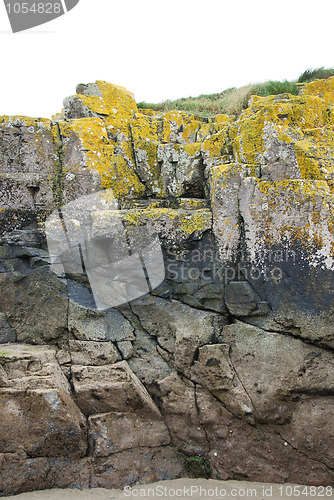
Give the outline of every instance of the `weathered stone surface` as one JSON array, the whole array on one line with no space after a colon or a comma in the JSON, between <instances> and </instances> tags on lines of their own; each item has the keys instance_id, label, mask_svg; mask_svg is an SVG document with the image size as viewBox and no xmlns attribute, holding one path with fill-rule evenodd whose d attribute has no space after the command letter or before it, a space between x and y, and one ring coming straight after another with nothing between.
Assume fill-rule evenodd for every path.
<instances>
[{"instance_id":1,"label":"weathered stone surface","mask_svg":"<svg viewBox=\"0 0 334 500\"><path fill-rule=\"evenodd\" d=\"M123 358L124 359L128 359L132 357L133 353L133 343L130 341L128 341L124 340L126 341L121 341L117 342L117 347Z\"/></svg>"},{"instance_id":2,"label":"weathered stone surface","mask_svg":"<svg viewBox=\"0 0 334 500\"><path fill-rule=\"evenodd\" d=\"M194 381L205 387L228 408L235 414L245 417L249 421L254 421L253 414L255 409L251 398L244 386L241 378L233 365L230 354L230 345L226 344L218 344L214 345L206 345L199 348L198 359L194 364L191 374Z\"/></svg>"},{"instance_id":3,"label":"weathered stone surface","mask_svg":"<svg viewBox=\"0 0 334 500\"><path fill-rule=\"evenodd\" d=\"M206 430L210 447L209 458L213 470L222 479L232 478L242 480L258 481L262 478L266 478L266 481L280 483L290 483L294 481L298 484L327 485L332 484L333 474L323 462L302 453L291 444L286 441L277 433L265 427L256 427L245 422L228 411L206 390L198 387L197 392L197 399L199 411L199 421Z\"/></svg>"},{"instance_id":4,"label":"weathered stone surface","mask_svg":"<svg viewBox=\"0 0 334 500\"><path fill-rule=\"evenodd\" d=\"M19 273L4 273L0 274L0 285L2 293L2 299L0 305L0 311L6 315L7 321L11 328L15 329L17 334L17 340L20 342L35 343L47 343L50 341L54 341L63 336L64 332L67 328L67 318L66 313L68 306L68 299L66 296L66 286L56 278L57 277L45 266L33 271L29 271L25 274Z\"/></svg>"},{"instance_id":5,"label":"weathered stone surface","mask_svg":"<svg viewBox=\"0 0 334 500\"><path fill-rule=\"evenodd\" d=\"M132 303L132 309L139 318L142 326L151 336L155 337L160 348L170 353L175 362L175 368L179 371L187 374L193 362L195 354L199 346L209 343L214 342L218 336L224 323L218 315L212 312L200 311L178 302L149 296L142 299L139 299Z\"/></svg>"},{"instance_id":6,"label":"weathered stone surface","mask_svg":"<svg viewBox=\"0 0 334 500\"><path fill-rule=\"evenodd\" d=\"M139 176L146 186L147 194L162 197L170 196L181 197L196 197L201 198L203 195L204 171L201 153L201 143L179 144L170 143L166 144L160 144L156 141L139 140L134 143L137 170Z\"/></svg>"},{"instance_id":7,"label":"weathered stone surface","mask_svg":"<svg viewBox=\"0 0 334 500\"><path fill-rule=\"evenodd\" d=\"M333 420L331 417L333 410L334 398L326 396L314 396L306 394L302 396L301 400L296 406L290 423L286 426L277 428L278 432L286 442L306 455L311 457L320 462L326 464L329 468L334 469L334 463L333 450L334 428Z\"/></svg>"},{"instance_id":8,"label":"weathered stone surface","mask_svg":"<svg viewBox=\"0 0 334 500\"><path fill-rule=\"evenodd\" d=\"M70 119L77 118L94 117L101 117L105 124L111 137L118 140L129 140L129 121L137 110L137 106L132 94L123 87L113 85L103 81L98 81L94 84L88 84L87 86L79 85L77 89L78 95L65 99L64 103L65 111L65 116Z\"/></svg>"},{"instance_id":9,"label":"weathered stone surface","mask_svg":"<svg viewBox=\"0 0 334 500\"><path fill-rule=\"evenodd\" d=\"M202 160L200 152L200 145L198 143L181 146L170 144L165 144L159 145L157 152L157 158L160 165L161 176L163 188L163 192L167 195L180 196L192 196L203 197L203 171Z\"/></svg>"},{"instance_id":10,"label":"weathered stone surface","mask_svg":"<svg viewBox=\"0 0 334 500\"><path fill-rule=\"evenodd\" d=\"M134 348L133 355L128 361L130 367L145 386L149 388L150 392L154 394L156 391L156 385L159 380L161 380L172 373L172 370L167 361L159 352L157 342L148 333L141 329L136 329L135 331L136 339L133 344Z\"/></svg>"},{"instance_id":11,"label":"weathered stone surface","mask_svg":"<svg viewBox=\"0 0 334 500\"><path fill-rule=\"evenodd\" d=\"M142 414L113 412L100 415L94 415L89 418L89 437L94 456L101 457L106 457L125 450L145 447L149 448L163 446L170 444L170 436L167 428L163 420L157 418L156 414Z\"/></svg>"},{"instance_id":12,"label":"weathered stone surface","mask_svg":"<svg viewBox=\"0 0 334 500\"><path fill-rule=\"evenodd\" d=\"M215 133L204 138L202 145L202 149L203 159L206 166L210 167L214 165L220 165L228 163L232 160L232 152L231 141L229 135L229 123L227 122L222 128L219 132Z\"/></svg>"},{"instance_id":13,"label":"weathered stone surface","mask_svg":"<svg viewBox=\"0 0 334 500\"><path fill-rule=\"evenodd\" d=\"M108 210L98 213L92 214L93 222L92 231L94 236L101 236L110 234L110 226L114 218L120 219L127 228L144 226L147 230L148 234L159 234L161 240L171 244L176 241L183 242L189 239L190 237L200 239L203 233L211 229L212 225L212 215L210 210L206 209L192 210L160 208L148 208L146 209L136 209L122 210L116 214Z\"/></svg>"},{"instance_id":14,"label":"weathered stone surface","mask_svg":"<svg viewBox=\"0 0 334 500\"><path fill-rule=\"evenodd\" d=\"M76 459L56 458L26 458L11 454L4 454L2 464L0 468L0 480L2 489L1 494L7 496L31 491L58 488L78 488L80 489L89 488L90 484L90 476L91 466L89 458Z\"/></svg>"},{"instance_id":15,"label":"weathered stone surface","mask_svg":"<svg viewBox=\"0 0 334 500\"><path fill-rule=\"evenodd\" d=\"M32 208L41 206L52 208L54 195L53 194L53 182L51 176L37 174L17 173L6 174L0 173L0 196L3 208Z\"/></svg>"},{"instance_id":16,"label":"weathered stone surface","mask_svg":"<svg viewBox=\"0 0 334 500\"><path fill-rule=\"evenodd\" d=\"M2 375L0 394L2 412L0 424L0 453L19 453L29 457L54 457L79 458L86 456L86 421L71 397L69 385L58 365L55 355L55 350L48 347L26 346L22 344L5 344L0 354L0 362Z\"/></svg>"},{"instance_id":17,"label":"weathered stone surface","mask_svg":"<svg viewBox=\"0 0 334 500\"><path fill-rule=\"evenodd\" d=\"M89 341L130 341L134 340L134 327L124 318L120 312L114 309L110 310L106 313L97 312L92 309L87 308L70 301L69 306L68 321L68 325L71 332L78 340Z\"/></svg>"},{"instance_id":18,"label":"weathered stone surface","mask_svg":"<svg viewBox=\"0 0 334 500\"><path fill-rule=\"evenodd\" d=\"M88 117L59 123L62 157L63 187L63 202L69 202L81 195L88 194L106 188L112 188L117 199L139 197L144 194L145 188L139 179L134 167L134 159L133 152L127 141L127 137L123 137L116 143L109 138L109 129L112 125L107 125L99 118L88 118Z\"/></svg>"},{"instance_id":19,"label":"weathered stone surface","mask_svg":"<svg viewBox=\"0 0 334 500\"><path fill-rule=\"evenodd\" d=\"M4 344L12 342L16 342L16 331L12 328L9 325L4 314L0 312L0 344Z\"/></svg>"},{"instance_id":20,"label":"weathered stone surface","mask_svg":"<svg viewBox=\"0 0 334 500\"><path fill-rule=\"evenodd\" d=\"M69 340L69 349L71 362L76 365L99 365L112 364L121 359L120 356L115 346L110 342L83 341L75 340Z\"/></svg>"},{"instance_id":21,"label":"weathered stone surface","mask_svg":"<svg viewBox=\"0 0 334 500\"><path fill-rule=\"evenodd\" d=\"M169 430L173 444L177 443L177 447L185 454L190 456L197 455L204 455L208 450L208 446L205 429L200 423L196 398L196 385L192 382L174 373L170 376L165 378L159 383L159 387L161 395L161 411L164 416L166 424Z\"/></svg>"},{"instance_id":22,"label":"weathered stone surface","mask_svg":"<svg viewBox=\"0 0 334 500\"><path fill-rule=\"evenodd\" d=\"M141 113L138 113L133 120L131 120L130 124L133 142L142 140L150 142L155 141L165 143L184 144L196 142L196 134L198 129L200 128L201 122L192 115L178 111L173 111L162 114L162 116L145 116Z\"/></svg>"},{"instance_id":23,"label":"weathered stone surface","mask_svg":"<svg viewBox=\"0 0 334 500\"><path fill-rule=\"evenodd\" d=\"M225 290L225 303L229 312L234 316L246 316L267 314L268 308L265 302L261 300L258 295L247 281L230 281Z\"/></svg>"},{"instance_id":24,"label":"weathered stone surface","mask_svg":"<svg viewBox=\"0 0 334 500\"><path fill-rule=\"evenodd\" d=\"M55 168L57 156L57 151L53 141L53 131L51 121L46 119L37 119L21 116L12 117L8 116L2 116L0 127L0 172L10 174L28 174L47 173L51 174L55 173Z\"/></svg>"},{"instance_id":25,"label":"weathered stone surface","mask_svg":"<svg viewBox=\"0 0 334 500\"><path fill-rule=\"evenodd\" d=\"M298 339L277 333L265 331L245 323L237 322L233 325L224 326L220 340L231 346L229 357L236 373L252 403L253 407L254 417L260 421L284 423L289 422L301 394L331 394L332 382L334 378L334 359L332 353L305 343ZM229 398L234 403L232 394L227 391L224 402L229 408ZM224 371L220 374L224 381Z\"/></svg>"},{"instance_id":26,"label":"weathered stone surface","mask_svg":"<svg viewBox=\"0 0 334 500\"><path fill-rule=\"evenodd\" d=\"M132 371L126 361L122 361L111 365L97 366L84 366L74 365L72 369L73 381L73 385L78 406L86 416L98 413L136 411L151 412L159 414L159 411L146 389Z\"/></svg>"},{"instance_id":27,"label":"weathered stone surface","mask_svg":"<svg viewBox=\"0 0 334 500\"><path fill-rule=\"evenodd\" d=\"M97 458L94 462L94 467L91 480L91 487L110 488L123 488L128 485L133 485L140 481L144 483L150 483L169 478L177 478L185 476L186 472L184 460L175 449L167 446L162 448L141 448L134 450L127 450L107 458Z\"/></svg>"}]
</instances>

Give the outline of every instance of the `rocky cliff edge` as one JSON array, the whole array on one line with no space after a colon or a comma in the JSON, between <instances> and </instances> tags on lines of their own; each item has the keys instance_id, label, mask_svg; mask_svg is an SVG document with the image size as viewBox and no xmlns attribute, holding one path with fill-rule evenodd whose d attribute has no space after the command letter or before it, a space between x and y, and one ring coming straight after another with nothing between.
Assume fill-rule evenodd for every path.
<instances>
[{"instance_id":1,"label":"rocky cliff edge","mask_svg":"<svg viewBox=\"0 0 334 500\"><path fill-rule=\"evenodd\" d=\"M214 478L330 485L334 483L334 363L333 278L334 234L334 77L305 84L299 95L253 96L248 108L237 117L222 115L207 119L176 111L161 114L138 108L132 94L122 88L102 81L77 87L77 94L64 100L64 110L51 120L18 116L0 117L0 246L0 399L0 495L53 487L115 487L200 473ZM164 256L165 279L154 291L132 302L101 312L91 307L91 291L86 280L75 275L60 279L51 271L43 223L52 212L79 197L108 189L113 191L125 227L151 227L159 236ZM108 230L112 213L94 219L93 227L100 234Z\"/></svg>"}]
</instances>

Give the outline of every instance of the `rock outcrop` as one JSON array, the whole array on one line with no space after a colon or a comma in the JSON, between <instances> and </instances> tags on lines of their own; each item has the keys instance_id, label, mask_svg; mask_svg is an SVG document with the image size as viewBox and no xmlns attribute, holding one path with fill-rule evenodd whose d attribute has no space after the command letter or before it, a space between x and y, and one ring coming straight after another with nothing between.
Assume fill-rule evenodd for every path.
<instances>
[{"instance_id":1,"label":"rock outcrop","mask_svg":"<svg viewBox=\"0 0 334 500\"><path fill-rule=\"evenodd\" d=\"M334 77L305 84L299 96L285 95L252 98L248 108L238 117L222 115L207 119L176 111L164 113L138 109L132 94L120 87L103 82L78 86L76 95L64 100L64 110L52 120L23 117L0 117L0 293L0 496L53 487L122 487L129 484L175 478L193 473L194 465L214 478L330 485L334 484L334 318L332 309L334 302ZM59 279L51 270L44 223L53 211L78 198L107 189L113 190L121 223L128 228L148 228L159 235L164 258L165 280L148 295L104 311L97 311L87 279L74 273ZM108 232L113 214L93 216L92 231L101 237Z\"/></svg>"}]
</instances>

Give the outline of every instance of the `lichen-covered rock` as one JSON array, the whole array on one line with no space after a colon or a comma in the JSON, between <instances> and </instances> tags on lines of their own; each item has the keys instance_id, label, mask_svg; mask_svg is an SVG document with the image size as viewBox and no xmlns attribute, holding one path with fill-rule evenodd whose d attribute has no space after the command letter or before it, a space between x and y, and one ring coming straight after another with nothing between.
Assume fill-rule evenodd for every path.
<instances>
[{"instance_id":1,"label":"lichen-covered rock","mask_svg":"<svg viewBox=\"0 0 334 500\"><path fill-rule=\"evenodd\" d=\"M77 87L77 94L65 100L63 112L49 120L2 116L0 127L0 393L2 416L0 423L0 496L38 488L95 486L112 488L192 474L191 463L201 464L204 474L219 478L324 485L333 484L334 288L333 284L334 78L303 84L299 95L253 96L248 107L237 117L200 118L180 111L158 112L138 108L131 93L122 88L102 81ZM150 292L127 303L119 295L119 306L99 311L84 263L66 262L59 279L51 271L44 222L55 232L51 256L63 249L64 224L71 243L88 245L95 265L103 265L106 250L117 259L143 251L148 236L159 248L161 278L152 284L147 264L143 270ZM98 285L106 291L115 277L120 291L134 285L132 267L121 274L100 276ZM70 210L87 200L93 203L85 222L86 238L79 234L80 217L72 215ZM94 193L106 190L102 205L93 207ZM113 240L115 226L124 230L124 237Z\"/></svg>"},{"instance_id":2,"label":"lichen-covered rock","mask_svg":"<svg viewBox=\"0 0 334 500\"><path fill-rule=\"evenodd\" d=\"M333 94L334 88L334 78L332 77L326 79L319 79L312 82L305 83L302 87L301 91L302 95L314 95L323 99L330 104L334 104Z\"/></svg>"},{"instance_id":3,"label":"lichen-covered rock","mask_svg":"<svg viewBox=\"0 0 334 500\"><path fill-rule=\"evenodd\" d=\"M50 120L17 116L15 117L1 116L0 121L0 193L1 205L6 208L19 208L52 207L54 200L53 192L58 172L57 167L57 147L53 140L53 126Z\"/></svg>"},{"instance_id":4,"label":"lichen-covered rock","mask_svg":"<svg viewBox=\"0 0 334 500\"><path fill-rule=\"evenodd\" d=\"M77 95L64 100L65 113L65 117L69 119L91 117L101 117L106 126L108 133L113 139L121 140L129 140L129 121L137 110L137 106L132 94L122 87L98 80L95 84L83 85L82 84L77 87Z\"/></svg>"},{"instance_id":5,"label":"lichen-covered rock","mask_svg":"<svg viewBox=\"0 0 334 500\"><path fill-rule=\"evenodd\" d=\"M62 171L64 186L65 202L71 201L81 195L104 189L112 188L116 197L121 199L128 197L139 197L144 194L144 189L135 170L133 152L127 141L115 142L110 141L106 124L98 118L83 118L59 123L62 145L62 157L63 167ZM81 191L73 190L74 185L77 190L78 183Z\"/></svg>"}]
</instances>

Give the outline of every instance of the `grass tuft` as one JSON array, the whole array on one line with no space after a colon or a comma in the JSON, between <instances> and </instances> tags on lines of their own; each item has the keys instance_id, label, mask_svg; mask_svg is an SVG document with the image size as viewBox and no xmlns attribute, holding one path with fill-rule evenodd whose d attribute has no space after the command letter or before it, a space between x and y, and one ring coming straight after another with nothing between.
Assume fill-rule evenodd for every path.
<instances>
[{"instance_id":1,"label":"grass tuft","mask_svg":"<svg viewBox=\"0 0 334 500\"><path fill-rule=\"evenodd\" d=\"M299 83L303 83L313 81L317 79L326 79L332 76L334 76L334 68L328 68L320 67L322 68L313 69L309 69L303 72L299 77L297 81Z\"/></svg>"},{"instance_id":2,"label":"grass tuft","mask_svg":"<svg viewBox=\"0 0 334 500\"><path fill-rule=\"evenodd\" d=\"M177 110L185 112L200 117L213 117L219 114L225 114L238 116L242 111L248 107L249 100L252 95L256 95L264 97L272 95L287 94L298 95L299 89L297 84L319 79L324 79L334 75L334 68L325 69L324 67L312 70L310 69L301 74L297 81L290 81L286 80L282 81L269 81L245 86L238 88L231 88L227 89L222 92L213 94L203 94L197 97L182 98L174 100L167 100L157 104L153 103L139 102L137 108L146 109L150 109L159 112L165 112Z\"/></svg>"}]
</instances>

